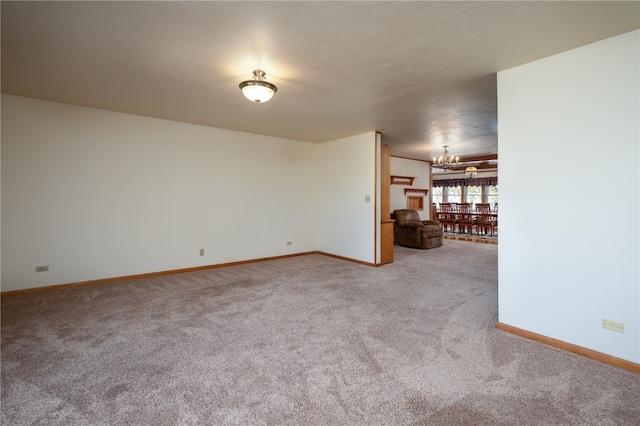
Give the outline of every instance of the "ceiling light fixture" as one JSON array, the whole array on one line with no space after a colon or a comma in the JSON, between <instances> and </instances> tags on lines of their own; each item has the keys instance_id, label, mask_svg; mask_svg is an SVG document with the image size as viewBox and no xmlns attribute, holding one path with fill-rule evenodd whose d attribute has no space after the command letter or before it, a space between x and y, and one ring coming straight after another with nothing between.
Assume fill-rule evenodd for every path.
<instances>
[{"instance_id":1,"label":"ceiling light fixture","mask_svg":"<svg viewBox=\"0 0 640 426\"><path fill-rule=\"evenodd\" d=\"M476 167L474 166L470 166L465 169L465 175L470 178L474 178L477 175L478 171Z\"/></svg>"},{"instance_id":2,"label":"ceiling light fixture","mask_svg":"<svg viewBox=\"0 0 640 426\"><path fill-rule=\"evenodd\" d=\"M433 157L433 167L440 168L445 170L450 169L455 166L456 166L459 161L459 157L454 157L449 155L448 149L448 144L444 146L444 151L443 155L438 158Z\"/></svg>"},{"instance_id":3,"label":"ceiling light fixture","mask_svg":"<svg viewBox=\"0 0 640 426\"><path fill-rule=\"evenodd\" d=\"M270 100L278 90L276 86L266 81L266 74L263 70L257 69L253 71L253 80L244 81L238 85L246 98L257 104L261 104Z\"/></svg>"}]
</instances>

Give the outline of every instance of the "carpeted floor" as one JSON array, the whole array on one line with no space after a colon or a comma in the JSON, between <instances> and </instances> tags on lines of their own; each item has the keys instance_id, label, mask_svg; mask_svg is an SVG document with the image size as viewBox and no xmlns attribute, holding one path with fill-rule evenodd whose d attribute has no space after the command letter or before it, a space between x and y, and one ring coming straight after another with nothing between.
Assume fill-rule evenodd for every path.
<instances>
[{"instance_id":1,"label":"carpeted floor","mask_svg":"<svg viewBox=\"0 0 640 426\"><path fill-rule=\"evenodd\" d=\"M493 328L497 319L497 246L445 239L443 247L424 251L395 246L395 263L376 269L319 254L176 275L2 299L1 424L6 425L585 425L638 425L640 421L640 375L507 334Z\"/></svg>"}]
</instances>

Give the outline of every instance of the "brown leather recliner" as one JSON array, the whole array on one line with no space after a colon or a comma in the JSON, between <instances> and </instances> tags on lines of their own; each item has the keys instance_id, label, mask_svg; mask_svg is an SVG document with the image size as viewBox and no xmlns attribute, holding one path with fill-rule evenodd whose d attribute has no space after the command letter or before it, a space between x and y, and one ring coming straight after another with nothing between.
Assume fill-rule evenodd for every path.
<instances>
[{"instance_id":1,"label":"brown leather recliner","mask_svg":"<svg viewBox=\"0 0 640 426\"><path fill-rule=\"evenodd\" d=\"M423 249L428 249L442 246L443 230L439 221L435 220L421 220L417 211L409 209L400 209L394 211L394 217L396 221L394 227L394 237L397 244L408 247Z\"/></svg>"}]
</instances>

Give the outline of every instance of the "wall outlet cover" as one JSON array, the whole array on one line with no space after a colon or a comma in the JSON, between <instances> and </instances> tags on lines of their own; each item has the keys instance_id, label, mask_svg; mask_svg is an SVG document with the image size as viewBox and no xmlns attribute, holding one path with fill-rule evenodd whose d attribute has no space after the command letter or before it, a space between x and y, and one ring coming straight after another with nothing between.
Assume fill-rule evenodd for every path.
<instances>
[{"instance_id":1,"label":"wall outlet cover","mask_svg":"<svg viewBox=\"0 0 640 426\"><path fill-rule=\"evenodd\" d=\"M624 333L624 323L618 322L611 320L606 319L602 319L602 328L614 331L621 333Z\"/></svg>"}]
</instances>

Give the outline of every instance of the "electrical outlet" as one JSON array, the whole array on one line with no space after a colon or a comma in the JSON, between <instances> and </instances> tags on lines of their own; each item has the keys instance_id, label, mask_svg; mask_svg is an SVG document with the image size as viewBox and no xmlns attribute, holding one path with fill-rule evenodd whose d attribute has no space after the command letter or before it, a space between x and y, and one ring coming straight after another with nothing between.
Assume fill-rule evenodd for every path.
<instances>
[{"instance_id":1,"label":"electrical outlet","mask_svg":"<svg viewBox=\"0 0 640 426\"><path fill-rule=\"evenodd\" d=\"M199 256L204 256L204 248L201 248L199 251Z\"/></svg>"},{"instance_id":2,"label":"electrical outlet","mask_svg":"<svg viewBox=\"0 0 640 426\"><path fill-rule=\"evenodd\" d=\"M36 266L35 268L35 272L44 272L49 271L49 266L47 265L43 266Z\"/></svg>"},{"instance_id":3,"label":"electrical outlet","mask_svg":"<svg viewBox=\"0 0 640 426\"><path fill-rule=\"evenodd\" d=\"M621 333L624 333L624 323L622 323L606 319L602 319L602 326L603 328Z\"/></svg>"},{"instance_id":4,"label":"electrical outlet","mask_svg":"<svg viewBox=\"0 0 640 426\"><path fill-rule=\"evenodd\" d=\"M292 242L291 241L287 241L286 245L287 244L289 246L293 245L292 244Z\"/></svg>"}]
</instances>

